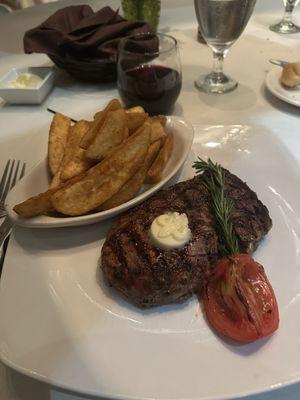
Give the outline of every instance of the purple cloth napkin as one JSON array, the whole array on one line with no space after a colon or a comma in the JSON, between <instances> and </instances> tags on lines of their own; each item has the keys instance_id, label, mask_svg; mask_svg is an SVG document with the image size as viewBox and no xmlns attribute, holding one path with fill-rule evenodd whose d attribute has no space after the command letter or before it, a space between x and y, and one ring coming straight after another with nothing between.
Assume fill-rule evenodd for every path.
<instances>
[{"instance_id":1,"label":"purple cloth napkin","mask_svg":"<svg viewBox=\"0 0 300 400\"><path fill-rule=\"evenodd\" d=\"M41 24L35 28L31 29L25 33L24 40L24 49L25 53L46 53L59 67L67 69L71 74L75 75L81 69L83 65L88 63L96 65L99 67L104 66L106 76L108 66L115 70L119 43L122 38L138 33L151 31L149 27L144 21L129 21L120 16L118 12L113 10L109 7L105 7L95 13L88 5L66 7L57 11ZM115 71L111 73L115 78ZM82 73L80 77L85 78Z\"/></svg>"},{"instance_id":2,"label":"purple cloth napkin","mask_svg":"<svg viewBox=\"0 0 300 400\"><path fill-rule=\"evenodd\" d=\"M109 7L105 7L95 13L89 5L79 5L66 7L57 11L40 25L26 32L24 38L24 47L25 53L45 53L51 57L67 58L77 60L102 61L106 63L115 63L117 59L117 50L120 39L129 35L150 31L149 25L142 21L130 21L125 19Z\"/></svg>"}]
</instances>

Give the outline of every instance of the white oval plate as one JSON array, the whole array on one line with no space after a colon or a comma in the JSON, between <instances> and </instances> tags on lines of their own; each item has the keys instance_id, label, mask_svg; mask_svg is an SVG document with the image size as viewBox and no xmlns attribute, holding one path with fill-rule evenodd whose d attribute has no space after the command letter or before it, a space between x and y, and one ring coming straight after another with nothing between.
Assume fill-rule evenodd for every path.
<instances>
[{"instance_id":1,"label":"white oval plate","mask_svg":"<svg viewBox=\"0 0 300 400\"><path fill-rule=\"evenodd\" d=\"M198 156L210 157L246 181L268 208L273 221L273 227L254 254L255 259L263 265L277 297L281 319L279 329L272 337L248 344L235 344L223 340L212 331L203 317L198 301L195 296L185 303L140 310L129 304L104 283L99 266L101 247L112 223L109 219L99 224L54 230L15 228L10 241L1 278L0 303L0 358L5 364L31 377L58 386L107 399L146 400L227 400L282 387L290 383L300 381L300 201L300 180L298 164L275 135L261 127L233 126L195 126L195 139L188 158L178 178L184 180L193 177L195 172L192 166ZM263 399L273 399L272 393Z\"/></svg>"},{"instance_id":2,"label":"white oval plate","mask_svg":"<svg viewBox=\"0 0 300 400\"><path fill-rule=\"evenodd\" d=\"M280 80L282 69L281 67L276 67L269 71L266 77L266 85L269 90L273 95L282 100L290 104L300 107L300 86L295 87L290 89L286 88L281 84Z\"/></svg>"},{"instance_id":3,"label":"white oval plate","mask_svg":"<svg viewBox=\"0 0 300 400\"><path fill-rule=\"evenodd\" d=\"M119 206L109 210L81 216L73 217L52 217L43 215L28 219L20 218L13 210L14 206L28 198L46 190L49 185L48 167L46 158L35 167L22 179L8 195L6 201L6 208L10 217L16 224L27 227L36 228L47 228L62 227L92 224L114 216L141 202L150 196L170 180L179 170L187 157L193 141L194 133L192 125L178 117L168 117L166 127L166 131L172 131L174 135L174 145L172 154L163 173L163 179L153 186L145 185L141 193L131 200Z\"/></svg>"}]
</instances>

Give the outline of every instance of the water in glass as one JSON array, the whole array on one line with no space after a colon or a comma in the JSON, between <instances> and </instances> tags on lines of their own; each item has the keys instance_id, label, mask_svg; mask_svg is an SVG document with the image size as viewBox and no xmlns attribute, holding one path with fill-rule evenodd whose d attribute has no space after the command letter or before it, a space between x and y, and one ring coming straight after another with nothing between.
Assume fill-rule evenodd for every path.
<instances>
[{"instance_id":1,"label":"water in glass","mask_svg":"<svg viewBox=\"0 0 300 400\"><path fill-rule=\"evenodd\" d=\"M243 31L252 13L255 2L255 0L201 0L195 2L196 13L202 34L210 46L217 50L228 48L236 41Z\"/></svg>"},{"instance_id":2,"label":"water in glass","mask_svg":"<svg viewBox=\"0 0 300 400\"><path fill-rule=\"evenodd\" d=\"M196 14L200 29L203 36L207 43L212 49L214 53L215 63L213 72L206 77L201 77L195 82L197 87L207 92L214 93L223 93L233 89L237 86L237 83L223 74L222 69L222 61L230 46L236 41L243 31L246 26L254 8L256 0L194 0Z\"/></svg>"}]
</instances>

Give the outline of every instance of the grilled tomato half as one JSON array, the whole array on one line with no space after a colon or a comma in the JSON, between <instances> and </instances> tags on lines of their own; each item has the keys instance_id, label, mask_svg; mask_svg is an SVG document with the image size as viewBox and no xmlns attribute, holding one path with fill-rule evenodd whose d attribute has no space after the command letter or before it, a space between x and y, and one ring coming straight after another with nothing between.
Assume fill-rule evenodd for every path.
<instances>
[{"instance_id":1,"label":"grilled tomato half","mask_svg":"<svg viewBox=\"0 0 300 400\"><path fill-rule=\"evenodd\" d=\"M224 257L217 262L213 273L208 282L203 295L204 310L208 321L213 328L220 334L237 341L242 342L251 342L270 335L278 328L279 322L279 313L277 303L273 289L267 278L263 267L258 263L247 253Z\"/></svg>"}]
</instances>

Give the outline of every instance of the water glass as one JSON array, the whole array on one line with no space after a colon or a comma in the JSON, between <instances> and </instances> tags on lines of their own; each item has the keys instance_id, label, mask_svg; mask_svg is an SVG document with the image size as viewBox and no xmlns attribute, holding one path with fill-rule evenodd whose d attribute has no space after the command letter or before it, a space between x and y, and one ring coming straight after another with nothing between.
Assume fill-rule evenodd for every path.
<instances>
[{"instance_id":1,"label":"water glass","mask_svg":"<svg viewBox=\"0 0 300 400\"><path fill-rule=\"evenodd\" d=\"M292 20L292 15L293 11L297 4L298 4L299 0L283 0L285 11L284 10L284 15L281 21L280 22L270 26L270 30L271 30L278 33L287 34L296 33L300 31L300 27L296 25L295 24Z\"/></svg>"},{"instance_id":2,"label":"water glass","mask_svg":"<svg viewBox=\"0 0 300 400\"><path fill-rule=\"evenodd\" d=\"M195 10L200 30L206 42L213 52L214 64L212 72L207 75L202 75L194 82L197 88L208 93L224 93L232 90L237 87L237 82L223 73L223 61L229 49L242 33L246 26L253 11L256 0L194 0Z\"/></svg>"}]
</instances>

